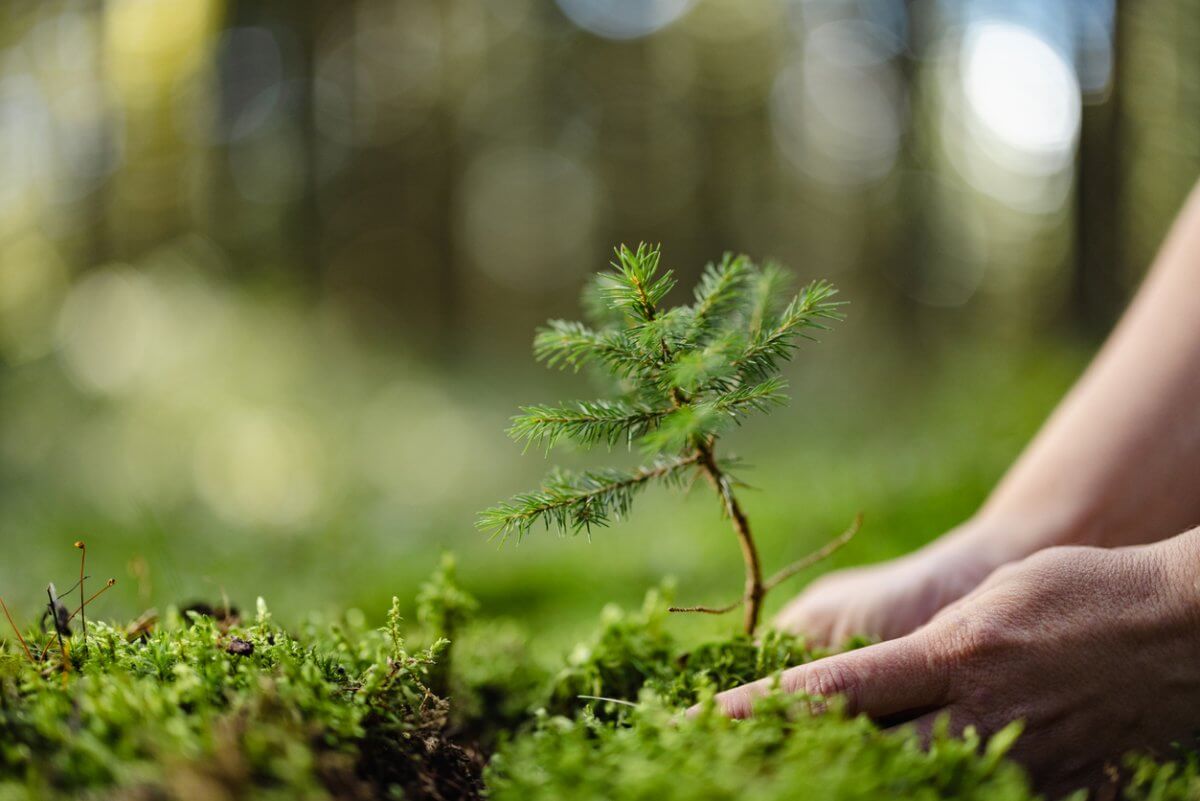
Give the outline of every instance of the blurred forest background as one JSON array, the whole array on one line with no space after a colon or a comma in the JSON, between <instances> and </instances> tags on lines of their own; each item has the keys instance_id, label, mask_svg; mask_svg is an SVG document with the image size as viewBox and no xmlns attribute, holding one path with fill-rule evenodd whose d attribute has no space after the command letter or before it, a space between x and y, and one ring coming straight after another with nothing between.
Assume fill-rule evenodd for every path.
<instances>
[{"instance_id":1,"label":"blurred forest background","mask_svg":"<svg viewBox=\"0 0 1200 801\"><path fill-rule=\"evenodd\" d=\"M467 580L492 610L564 626L610 599L629 601L670 572L687 602L719 600L740 586L735 545L707 501L653 496L631 524L568 542L541 535L499 551L472 528L474 511L537 480L545 461L510 444L501 432L516 403L586 396L586 378L542 371L527 352L533 328L549 316L574 317L580 284L618 242L661 241L667 263L687 280L727 249L780 260L804 278L829 277L851 303L848 322L797 357L793 405L737 433L735 444L756 467L749 506L775 565L823 541L862 509L868 524L834 563L878 559L910 548L968 516L1101 342L1200 171L1200 2L1064 0L352 0L12 1L0 9L0 591L21 614L33 614L47 579L70 585L77 537L88 540L93 575L118 578L107 613L226 593L245 606L264 594L286 615L359 603L377 614L393 592L405 597L445 547L458 551Z\"/></svg>"}]
</instances>

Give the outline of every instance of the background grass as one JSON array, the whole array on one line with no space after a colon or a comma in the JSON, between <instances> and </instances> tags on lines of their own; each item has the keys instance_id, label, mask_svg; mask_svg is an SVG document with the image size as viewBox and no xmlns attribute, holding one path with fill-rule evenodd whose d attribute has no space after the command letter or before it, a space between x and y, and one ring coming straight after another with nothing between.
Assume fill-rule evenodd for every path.
<instances>
[{"instance_id":1,"label":"background grass","mask_svg":"<svg viewBox=\"0 0 1200 801\"><path fill-rule=\"evenodd\" d=\"M450 459L468 461L434 503L421 503L419 485L389 494L348 481L335 512L313 526L295 531L231 523L186 505L168 509L139 506L131 514L116 515L47 480L10 484L0 515L0 537L11 544L9 558L0 563L0 588L22 620L36 614L47 579L66 587L76 567L73 539L86 538L94 583L112 574L119 582L95 614L120 618L136 615L143 607L226 596L245 608L264 595L281 619L295 621L312 612L333 614L354 606L379 619L393 594L406 600L445 549L457 553L463 582L481 601L485 616L520 618L546 647L563 648L591 626L604 603L637 605L646 589L672 576L681 603L717 603L738 594L741 568L734 541L706 486L685 494L652 490L640 499L632 519L585 536L561 538L537 529L521 543L492 543L472 527L476 510L535 483L550 463L540 452L523 453L501 433L516 404L588 395L587 378L546 372L531 362L510 368L482 363L460 374L414 381L413 393L425 397L430 383L461 412L448 425L470 425L469 447L447 446ZM723 445L746 459L744 500L769 570L816 548L862 511L866 522L858 538L826 563L793 580L769 600L768 613L822 570L888 558L913 549L969 516L1077 375L1087 354L1072 346L986 348L980 343L942 347L935 352L898 357L854 335L803 350L792 378L792 404L733 433ZM450 469L427 435L389 439L388 446L429 471ZM638 454L599 451L552 456L568 464L628 463ZM733 626L732 618L680 617L680 632L708 633Z\"/></svg>"}]
</instances>

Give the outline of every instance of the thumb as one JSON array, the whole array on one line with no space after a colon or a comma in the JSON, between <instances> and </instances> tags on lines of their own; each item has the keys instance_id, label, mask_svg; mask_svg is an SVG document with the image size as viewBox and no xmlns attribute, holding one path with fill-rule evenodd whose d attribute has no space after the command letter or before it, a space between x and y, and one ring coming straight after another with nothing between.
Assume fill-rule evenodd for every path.
<instances>
[{"instance_id":1,"label":"thumb","mask_svg":"<svg viewBox=\"0 0 1200 801\"><path fill-rule=\"evenodd\" d=\"M949 694L949 679L944 660L938 659L928 639L920 631L905 637L822 659L786 670L782 675L780 685L786 693L801 693L823 699L839 696L845 699L848 715L865 714L874 718L893 717L909 711L919 714L944 705ZM753 701L771 690L772 679L763 679L716 695L716 700L722 711L730 717L745 718L751 716ZM820 711L823 705L817 704L814 711Z\"/></svg>"}]
</instances>

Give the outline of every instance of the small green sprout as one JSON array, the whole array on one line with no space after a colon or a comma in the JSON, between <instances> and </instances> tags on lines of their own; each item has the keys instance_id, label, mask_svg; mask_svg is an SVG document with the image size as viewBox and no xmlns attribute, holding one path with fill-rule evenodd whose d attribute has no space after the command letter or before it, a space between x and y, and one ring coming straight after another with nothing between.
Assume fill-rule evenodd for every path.
<instances>
[{"instance_id":1,"label":"small green sprout","mask_svg":"<svg viewBox=\"0 0 1200 801\"><path fill-rule=\"evenodd\" d=\"M648 457L646 464L633 470L605 469L570 472L554 469L538 490L521 494L480 514L478 526L501 537L523 537L538 521L561 532L586 532L629 514L635 496L651 482L680 488L702 475L716 493L740 546L745 568L744 592L737 601L722 607L675 607L671 610L722 614L744 606L744 631L753 635L767 591L849 540L859 522L824 548L765 579L749 522L734 491L738 483L729 472L733 462L717 455L718 438L753 412L766 412L786 401L785 384L778 374L801 340L843 318L833 285L817 280L789 296L785 271L773 264L758 266L744 256L728 255L705 269L691 304L667 308L662 304L676 284L671 271L660 271L660 249L642 244L635 249L619 246L611 270L597 275L587 304L594 310L594 324L552 319L534 338L534 356L555 368L599 367L616 381L615 398L523 407L508 432L516 441L549 449L566 440L582 446L636 444Z\"/></svg>"}]
</instances>

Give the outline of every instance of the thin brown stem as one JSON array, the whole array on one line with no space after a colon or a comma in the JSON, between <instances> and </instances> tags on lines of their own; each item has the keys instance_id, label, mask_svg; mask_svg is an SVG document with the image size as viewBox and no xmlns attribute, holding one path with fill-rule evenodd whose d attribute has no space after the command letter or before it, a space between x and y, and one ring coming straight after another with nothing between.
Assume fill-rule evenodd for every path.
<instances>
[{"instance_id":1,"label":"thin brown stem","mask_svg":"<svg viewBox=\"0 0 1200 801\"><path fill-rule=\"evenodd\" d=\"M858 533L862 523L862 514L858 513L846 530L817 550L774 573L765 583L765 589L769 591L802 570L827 558L846 544Z\"/></svg>"},{"instance_id":2,"label":"thin brown stem","mask_svg":"<svg viewBox=\"0 0 1200 801\"><path fill-rule=\"evenodd\" d=\"M79 588L81 604L79 610L81 614L81 623L84 653L87 654L87 629L86 614L84 610L86 604L84 586L84 573L86 557L86 544L81 540L75 542L75 547L81 550L81 559L79 584Z\"/></svg>"},{"instance_id":3,"label":"thin brown stem","mask_svg":"<svg viewBox=\"0 0 1200 801\"><path fill-rule=\"evenodd\" d=\"M863 515L859 512L846 530L820 548L775 573L768 579L762 583L762 596L772 589L802 570L827 558L851 540L860 529ZM746 604L748 595L744 595L732 603L719 607L698 606L682 607L669 607L668 612L711 614L715 615L726 614Z\"/></svg>"},{"instance_id":4,"label":"thin brown stem","mask_svg":"<svg viewBox=\"0 0 1200 801\"><path fill-rule=\"evenodd\" d=\"M744 627L746 634L752 636L758 624L762 602L766 589L763 582L761 565L756 545L753 539L748 521L737 500L728 477L720 469L713 453L713 440L709 438L697 445L698 464L722 499L741 549L745 568L745 586L741 603L745 604Z\"/></svg>"},{"instance_id":5,"label":"thin brown stem","mask_svg":"<svg viewBox=\"0 0 1200 801\"><path fill-rule=\"evenodd\" d=\"M87 604L89 604L104 593L116 583L115 578L110 578L103 587L88 598L68 617L68 623L77 616L82 614Z\"/></svg>"},{"instance_id":6,"label":"thin brown stem","mask_svg":"<svg viewBox=\"0 0 1200 801\"><path fill-rule=\"evenodd\" d=\"M745 599L743 597L727 605L720 607L694 606L686 607L669 607L668 611L674 613L698 613L714 615L726 614L738 608L743 604Z\"/></svg>"},{"instance_id":7,"label":"thin brown stem","mask_svg":"<svg viewBox=\"0 0 1200 801\"><path fill-rule=\"evenodd\" d=\"M36 664L28 646L19 629L15 623L7 606L2 597L0 597L0 605L3 609L4 613L24 651L31 662Z\"/></svg>"}]
</instances>

